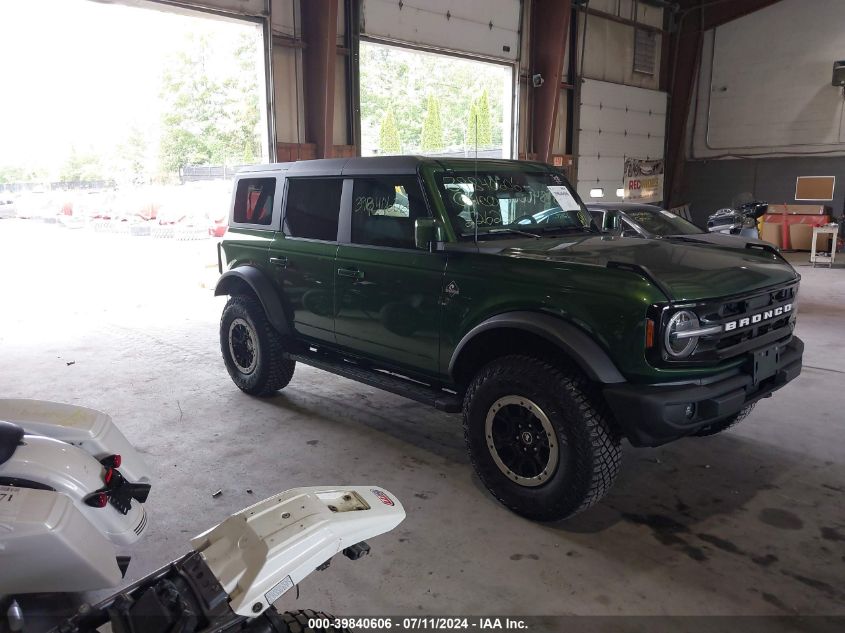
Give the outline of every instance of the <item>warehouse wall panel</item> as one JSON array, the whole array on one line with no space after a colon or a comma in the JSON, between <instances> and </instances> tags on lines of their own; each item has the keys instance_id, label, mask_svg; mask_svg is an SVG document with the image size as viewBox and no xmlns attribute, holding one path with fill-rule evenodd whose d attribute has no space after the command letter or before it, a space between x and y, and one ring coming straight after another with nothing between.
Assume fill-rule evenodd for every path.
<instances>
[{"instance_id":1,"label":"warehouse wall panel","mask_svg":"<svg viewBox=\"0 0 845 633\"><path fill-rule=\"evenodd\" d=\"M634 55L635 27L593 15L587 15L581 11L579 15L579 40L578 45L579 61L585 36L584 23L586 18L586 43L583 56L583 76L587 78L653 89L657 89L660 84L660 74L662 39L660 34L655 34L654 51L654 72L651 74L634 71ZM659 14L662 23L662 13L653 8L647 15ZM591 3L590 8L597 8Z\"/></svg>"},{"instance_id":2,"label":"warehouse wall panel","mask_svg":"<svg viewBox=\"0 0 845 633\"><path fill-rule=\"evenodd\" d=\"M689 129L693 140L688 146L688 155L693 158L790 154L845 154L845 102L841 89L831 85L833 61L845 57L845 3L840 0L783 0L777 3L706 33L697 92Z\"/></svg>"}]
</instances>

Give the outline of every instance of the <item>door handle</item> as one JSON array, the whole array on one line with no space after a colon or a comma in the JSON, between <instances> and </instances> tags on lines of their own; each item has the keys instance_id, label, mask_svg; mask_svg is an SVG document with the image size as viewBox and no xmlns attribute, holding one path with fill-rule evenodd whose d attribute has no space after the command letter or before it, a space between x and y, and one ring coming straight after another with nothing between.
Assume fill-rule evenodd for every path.
<instances>
[{"instance_id":1,"label":"door handle","mask_svg":"<svg viewBox=\"0 0 845 633\"><path fill-rule=\"evenodd\" d=\"M269 262L274 265L278 266L282 268L286 268L288 264L288 257L270 257Z\"/></svg>"},{"instance_id":2,"label":"door handle","mask_svg":"<svg viewBox=\"0 0 845 633\"><path fill-rule=\"evenodd\" d=\"M364 277L364 273L356 269L351 269L341 268L337 270L338 276L351 278L357 280L362 280Z\"/></svg>"}]
</instances>

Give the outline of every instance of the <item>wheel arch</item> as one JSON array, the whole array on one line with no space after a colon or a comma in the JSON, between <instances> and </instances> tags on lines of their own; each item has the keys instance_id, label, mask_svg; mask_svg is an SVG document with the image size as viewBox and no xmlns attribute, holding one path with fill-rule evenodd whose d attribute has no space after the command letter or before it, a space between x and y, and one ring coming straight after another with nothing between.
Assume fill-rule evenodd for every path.
<instances>
[{"instance_id":1,"label":"wheel arch","mask_svg":"<svg viewBox=\"0 0 845 633\"><path fill-rule=\"evenodd\" d=\"M283 335L287 335L291 333L290 325L282 303L274 286L269 278L260 270L253 266L244 265L225 272L219 279L214 290L214 296L229 295L242 295L246 294L255 296L261 304L269 322L277 332Z\"/></svg>"},{"instance_id":2,"label":"wheel arch","mask_svg":"<svg viewBox=\"0 0 845 633\"><path fill-rule=\"evenodd\" d=\"M476 369L497 357L513 353L535 353L543 358L561 354L584 372L590 380L604 384L627 382L608 355L591 336L578 327L558 317L540 312L514 311L497 315L487 319L467 332L454 349L448 368L449 375L456 385L467 385ZM549 344L553 346L554 354L550 353Z\"/></svg>"}]
</instances>

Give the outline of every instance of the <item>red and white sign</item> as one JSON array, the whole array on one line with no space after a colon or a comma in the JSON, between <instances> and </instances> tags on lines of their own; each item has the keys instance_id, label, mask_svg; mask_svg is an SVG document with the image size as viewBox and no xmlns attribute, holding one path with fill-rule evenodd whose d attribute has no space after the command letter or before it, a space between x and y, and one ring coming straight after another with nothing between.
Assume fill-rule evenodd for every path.
<instances>
[{"instance_id":1,"label":"red and white sign","mask_svg":"<svg viewBox=\"0 0 845 633\"><path fill-rule=\"evenodd\" d=\"M646 203L651 202L660 202L663 198L664 163L662 159L652 160L626 157L624 165L624 199Z\"/></svg>"}]
</instances>

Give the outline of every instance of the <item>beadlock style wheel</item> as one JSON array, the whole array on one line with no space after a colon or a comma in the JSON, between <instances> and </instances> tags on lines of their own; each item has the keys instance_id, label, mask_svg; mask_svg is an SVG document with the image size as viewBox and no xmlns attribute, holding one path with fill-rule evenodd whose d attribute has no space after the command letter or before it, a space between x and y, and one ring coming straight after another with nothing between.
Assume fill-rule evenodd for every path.
<instances>
[{"instance_id":1,"label":"beadlock style wheel","mask_svg":"<svg viewBox=\"0 0 845 633\"><path fill-rule=\"evenodd\" d=\"M537 404L527 398L516 396L505 396L495 401L488 411L485 422L485 439L494 462L501 472L511 480L522 486L531 487L542 485L555 473L560 457L560 451L553 427L548 417Z\"/></svg>"},{"instance_id":2,"label":"beadlock style wheel","mask_svg":"<svg viewBox=\"0 0 845 633\"><path fill-rule=\"evenodd\" d=\"M220 348L227 371L235 384L246 393L259 396L270 396L287 385L293 377L296 363L285 354L281 337L269 322L258 299L252 296L234 295L228 300L221 316L219 335Z\"/></svg>"},{"instance_id":3,"label":"beadlock style wheel","mask_svg":"<svg viewBox=\"0 0 845 633\"><path fill-rule=\"evenodd\" d=\"M238 370L245 375L251 374L255 369L257 365L256 342L257 337L255 332L248 322L242 318L236 318L231 323L229 327L228 340L230 355Z\"/></svg>"}]
</instances>

